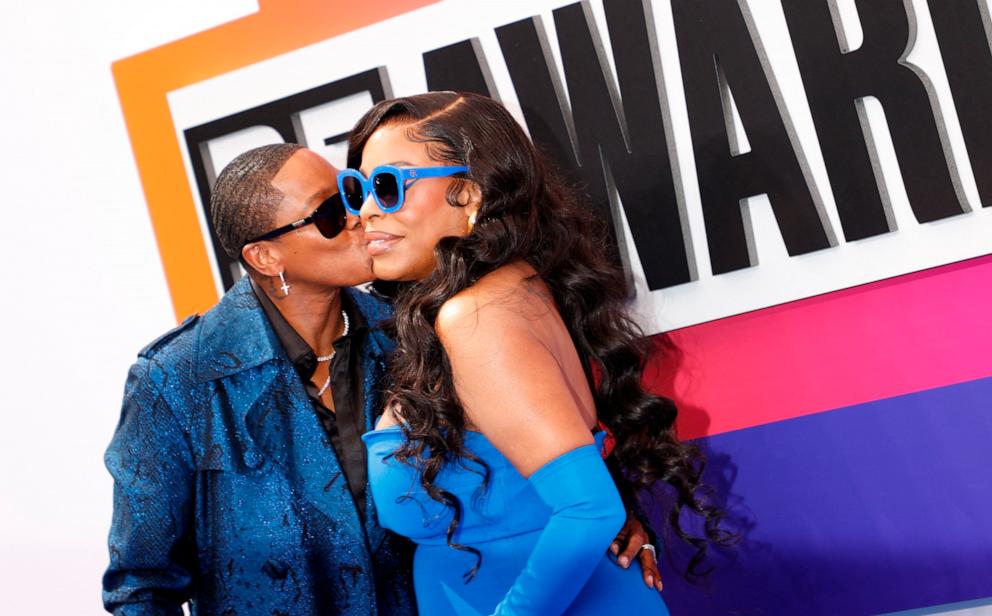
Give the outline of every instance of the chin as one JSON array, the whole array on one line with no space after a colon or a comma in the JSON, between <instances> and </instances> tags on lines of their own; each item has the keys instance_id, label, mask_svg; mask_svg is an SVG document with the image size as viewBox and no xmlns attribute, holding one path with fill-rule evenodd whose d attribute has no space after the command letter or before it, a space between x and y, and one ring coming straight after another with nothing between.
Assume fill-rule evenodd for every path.
<instances>
[{"instance_id":1,"label":"chin","mask_svg":"<svg viewBox=\"0 0 992 616\"><path fill-rule=\"evenodd\" d=\"M375 279L393 282L416 282L424 279L427 276L421 276L406 272L391 272L387 271L381 273L376 270Z\"/></svg>"},{"instance_id":2,"label":"chin","mask_svg":"<svg viewBox=\"0 0 992 616\"><path fill-rule=\"evenodd\" d=\"M334 278L334 282L331 286L347 287L360 285L375 279L372 272L371 263L361 263L341 264L327 264L328 278Z\"/></svg>"},{"instance_id":3,"label":"chin","mask_svg":"<svg viewBox=\"0 0 992 616\"><path fill-rule=\"evenodd\" d=\"M411 278L403 276L403 272L394 272L391 268L374 266L373 269L374 278L378 280L391 281L399 282L412 280Z\"/></svg>"},{"instance_id":4,"label":"chin","mask_svg":"<svg viewBox=\"0 0 992 616\"><path fill-rule=\"evenodd\" d=\"M405 281L410 279L403 275L406 269L402 265L395 262L397 260L388 258L388 255L380 258L373 257L372 262L372 271L375 278L380 280L393 281Z\"/></svg>"},{"instance_id":5,"label":"chin","mask_svg":"<svg viewBox=\"0 0 992 616\"><path fill-rule=\"evenodd\" d=\"M386 281L407 282L415 282L426 278L434 271L433 252L428 262L424 263L422 259L401 258L404 255L392 252L372 257L372 270L375 278Z\"/></svg>"}]
</instances>

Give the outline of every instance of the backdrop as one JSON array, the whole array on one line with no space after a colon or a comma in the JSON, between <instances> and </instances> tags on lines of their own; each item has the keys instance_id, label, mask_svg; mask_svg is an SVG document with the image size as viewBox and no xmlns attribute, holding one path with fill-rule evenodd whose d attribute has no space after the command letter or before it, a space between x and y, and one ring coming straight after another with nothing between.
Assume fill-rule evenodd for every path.
<instances>
[{"instance_id":1,"label":"backdrop","mask_svg":"<svg viewBox=\"0 0 992 616\"><path fill-rule=\"evenodd\" d=\"M675 614L769 614L992 613L992 552L988 443L992 435L992 331L987 322L992 293L992 54L989 0L795 0L391 1L283 0L163 9L160 25L132 10L100 54L81 50L80 19L96 39L102 23L83 10L34 11L11 35L35 51L14 64L23 89L45 84L6 114L18 125L18 169L5 183L18 187L8 207L17 233L4 330L10 329L4 392L4 580L24 607L55 603L98 614L98 585L111 500L99 457L113 429L125 367L144 341L176 319L208 308L242 273L217 248L204 211L217 172L241 150L276 141L303 142L341 167L347 130L364 110L381 98L436 89L474 90L500 99L609 222L643 325L658 344L647 371L651 386L678 399L682 437L696 439L711 458L707 476L743 538L704 585L690 586L678 579L679 551L665 565L666 599ZM40 49L31 33L45 33L58 53ZM59 139L59 148L40 148L39 133ZM54 563L69 561L65 573L46 575ZM145 24L147 40L135 40L134 23ZM116 102L105 72L111 59ZM53 576L69 591L51 593Z\"/></svg>"}]
</instances>

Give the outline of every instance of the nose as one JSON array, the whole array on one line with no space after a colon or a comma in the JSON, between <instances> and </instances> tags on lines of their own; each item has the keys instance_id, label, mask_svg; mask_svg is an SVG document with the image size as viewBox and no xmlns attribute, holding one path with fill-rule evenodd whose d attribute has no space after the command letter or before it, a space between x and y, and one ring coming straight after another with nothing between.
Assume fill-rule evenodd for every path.
<instances>
[{"instance_id":1,"label":"nose","mask_svg":"<svg viewBox=\"0 0 992 616\"><path fill-rule=\"evenodd\" d=\"M380 216L382 212L379 208L371 191L369 191L365 200L360 209L360 215L362 224L366 224L373 218Z\"/></svg>"}]
</instances>

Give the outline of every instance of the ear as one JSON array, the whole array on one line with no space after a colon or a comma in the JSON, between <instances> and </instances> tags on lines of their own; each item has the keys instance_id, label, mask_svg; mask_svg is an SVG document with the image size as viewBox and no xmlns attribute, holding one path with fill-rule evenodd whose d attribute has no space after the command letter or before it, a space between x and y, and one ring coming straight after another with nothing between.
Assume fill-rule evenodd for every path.
<instances>
[{"instance_id":1,"label":"ear","mask_svg":"<svg viewBox=\"0 0 992 616\"><path fill-rule=\"evenodd\" d=\"M277 246L271 242L267 241L261 241L262 242L249 243L242 248L242 256L246 263L262 275L272 277L277 276L284 269L280 252Z\"/></svg>"},{"instance_id":2,"label":"ear","mask_svg":"<svg viewBox=\"0 0 992 616\"><path fill-rule=\"evenodd\" d=\"M459 204L463 205L467 217L477 214L482 204L481 188L476 182L470 181L464 181L457 199Z\"/></svg>"}]
</instances>

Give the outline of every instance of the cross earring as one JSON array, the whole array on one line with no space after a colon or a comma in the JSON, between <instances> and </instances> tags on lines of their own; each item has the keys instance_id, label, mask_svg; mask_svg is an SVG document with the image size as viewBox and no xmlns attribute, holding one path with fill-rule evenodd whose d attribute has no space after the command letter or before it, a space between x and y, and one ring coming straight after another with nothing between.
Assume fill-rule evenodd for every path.
<instances>
[{"instance_id":1,"label":"cross earring","mask_svg":"<svg viewBox=\"0 0 992 616\"><path fill-rule=\"evenodd\" d=\"M291 285L287 284L285 279L284 274L281 270L278 275L280 279L281 285L279 288L283 293L284 297L289 295Z\"/></svg>"}]
</instances>

